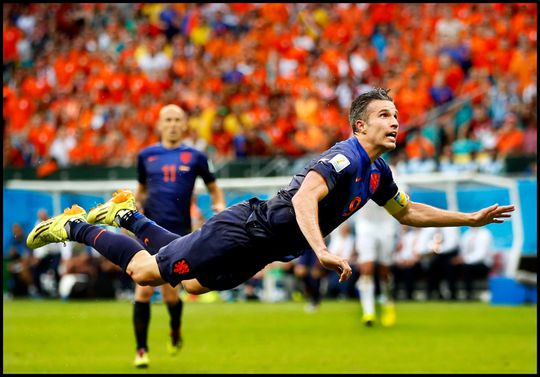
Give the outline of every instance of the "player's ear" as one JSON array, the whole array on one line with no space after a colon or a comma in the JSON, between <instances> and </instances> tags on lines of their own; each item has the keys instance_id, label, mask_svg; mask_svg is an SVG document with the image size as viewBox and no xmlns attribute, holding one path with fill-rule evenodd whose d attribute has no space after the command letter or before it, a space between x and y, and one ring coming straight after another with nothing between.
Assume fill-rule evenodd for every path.
<instances>
[{"instance_id":1,"label":"player's ear","mask_svg":"<svg viewBox=\"0 0 540 377\"><path fill-rule=\"evenodd\" d=\"M357 119L355 122L356 129L357 129L359 133L364 134L366 134L366 122L360 119Z\"/></svg>"}]
</instances>

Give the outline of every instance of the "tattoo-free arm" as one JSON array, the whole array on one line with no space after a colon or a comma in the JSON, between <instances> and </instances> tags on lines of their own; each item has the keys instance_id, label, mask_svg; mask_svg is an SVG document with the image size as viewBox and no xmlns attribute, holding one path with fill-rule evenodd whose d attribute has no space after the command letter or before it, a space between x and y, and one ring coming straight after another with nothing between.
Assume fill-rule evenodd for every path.
<instances>
[{"instance_id":1,"label":"tattoo-free arm","mask_svg":"<svg viewBox=\"0 0 540 377\"><path fill-rule=\"evenodd\" d=\"M322 266L327 269L336 271L340 276L339 282L342 282L348 279L352 273L351 268L346 260L330 253L327 248L319 226L318 215L318 203L328 194L329 190L323 177L314 171L310 171L306 176L299 189L292 199L292 203L294 208L297 222L301 231L318 258Z\"/></svg>"},{"instance_id":2,"label":"tattoo-free arm","mask_svg":"<svg viewBox=\"0 0 540 377\"><path fill-rule=\"evenodd\" d=\"M418 227L447 227L464 226L477 227L486 225L492 223L502 223L504 218L512 217L510 213L515 209L513 205L503 206L496 204L471 213L458 212L445 210L421 203L410 201L404 209L393 215L401 224Z\"/></svg>"}]
</instances>

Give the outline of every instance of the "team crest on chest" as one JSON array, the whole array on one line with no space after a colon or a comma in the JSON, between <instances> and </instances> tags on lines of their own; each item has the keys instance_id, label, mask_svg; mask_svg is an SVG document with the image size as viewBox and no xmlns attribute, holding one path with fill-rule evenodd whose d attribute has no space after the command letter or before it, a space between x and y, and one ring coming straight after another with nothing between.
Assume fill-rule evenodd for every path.
<instances>
[{"instance_id":1,"label":"team crest on chest","mask_svg":"<svg viewBox=\"0 0 540 377\"><path fill-rule=\"evenodd\" d=\"M192 155L192 153L190 152L181 152L180 155L180 160L183 164L187 164L191 161Z\"/></svg>"},{"instance_id":2,"label":"team crest on chest","mask_svg":"<svg viewBox=\"0 0 540 377\"><path fill-rule=\"evenodd\" d=\"M379 184L380 178L380 173L376 172L372 172L370 178L370 193L373 194L377 189Z\"/></svg>"}]
</instances>

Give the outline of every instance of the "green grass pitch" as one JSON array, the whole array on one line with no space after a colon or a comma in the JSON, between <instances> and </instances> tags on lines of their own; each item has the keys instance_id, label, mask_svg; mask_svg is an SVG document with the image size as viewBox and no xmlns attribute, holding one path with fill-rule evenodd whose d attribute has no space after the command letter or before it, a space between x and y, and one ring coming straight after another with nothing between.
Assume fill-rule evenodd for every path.
<instances>
[{"instance_id":1,"label":"green grass pitch","mask_svg":"<svg viewBox=\"0 0 540 377\"><path fill-rule=\"evenodd\" d=\"M184 348L175 357L167 355L164 348L168 333L168 314L165 306L159 302L152 305L149 341L151 363L149 369L137 370L132 365L135 348L131 319L132 309L128 301L54 301L4 300L3 373L10 373L229 373L489 373L537 373L537 306L504 307L480 303L397 303L398 322L394 328L365 328L360 324L361 305L356 301L325 301L317 313L304 313L302 303L211 303L189 302L185 304L183 322Z\"/></svg>"}]
</instances>

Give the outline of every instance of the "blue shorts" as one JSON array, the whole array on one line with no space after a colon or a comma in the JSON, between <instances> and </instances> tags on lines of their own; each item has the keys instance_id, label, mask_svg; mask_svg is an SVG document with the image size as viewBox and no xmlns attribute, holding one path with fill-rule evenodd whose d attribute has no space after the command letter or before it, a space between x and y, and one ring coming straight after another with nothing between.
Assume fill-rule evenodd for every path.
<instances>
[{"instance_id":1,"label":"blue shorts","mask_svg":"<svg viewBox=\"0 0 540 377\"><path fill-rule=\"evenodd\" d=\"M252 211L252 207L249 202L241 202L217 214L210 219L199 229L187 235L174 240L159 250L156 258L162 278L174 287L182 281L195 278L204 286L213 290L224 290L231 289L246 281L267 265L276 260L280 260L280 251L275 245L270 238L254 237L250 227L246 225Z\"/></svg>"},{"instance_id":2,"label":"blue shorts","mask_svg":"<svg viewBox=\"0 0 540 377\"><path fill-rule=\"evenodd\" d=\"M314 267L319 265L320 263L315 253L310 249L308 249L299 257L296 263L299 265L301 265L305 266L309 268Z\"/></svg>"}]
</instances>

